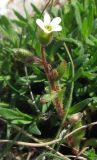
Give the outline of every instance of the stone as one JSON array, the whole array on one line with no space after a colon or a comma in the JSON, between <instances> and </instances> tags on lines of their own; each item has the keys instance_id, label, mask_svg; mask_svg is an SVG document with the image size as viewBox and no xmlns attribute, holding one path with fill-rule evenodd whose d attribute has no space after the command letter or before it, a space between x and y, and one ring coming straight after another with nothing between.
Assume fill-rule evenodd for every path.
<instances>
[{"instance_id":1,"label":"stone","mask_svg":"<svg viewBox=\"0 0 97 160\"><path fill-rule=\"evenodd\" d=\"M31 6L31 2L32 3L39 9L41 10L45 7L46 3L50 0L4 0L1 2L0 0L0 10L2 11L3 8L3 12L1 12L1 16L2 14L2 13L8 17L12 19L16 18L16 17L13 11L14 10L18 11L19 13L25 17L24 3L25 1L25 6L29 14L32 15L34 14L34 12ZM68 1L66 0L54 0L53 5L59 7L63 5Z\"/></svg>"}]
</instances>

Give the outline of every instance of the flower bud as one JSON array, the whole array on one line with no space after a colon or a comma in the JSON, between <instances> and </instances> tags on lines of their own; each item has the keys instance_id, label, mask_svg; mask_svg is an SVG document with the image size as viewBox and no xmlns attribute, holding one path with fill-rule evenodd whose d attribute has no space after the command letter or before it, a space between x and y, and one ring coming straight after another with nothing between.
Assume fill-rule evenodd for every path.
<instances>
[{"instance_id":1,"label":"flower bud","mask_svg":"<svg viewBox=\"0 0 97 160\"><path fill-rule=\"evenodd\" d=\"M48 102L44 97L41 97L40 99L40 103L44 104Z\"/></svg>"},{"instance_id":2,"label":"flower bud","mask_svg":"<svg viewBox=\"0 0 97 160\"><path fill-rule=\"evenodd\" d=\"M57 69L53 69L51 75L51 77L53 80L57 80L59 76Z\"/></svg>"},{"instance_id":3,"label":"flower bud","mask_svg":"<svg viewBox=\"0 0 97 160\"><path fill-rule=\"evenodd\" d=\"M84 115L80 112L78 113L76 113L71 116L69 120L71 123L75 123L79 121L79 119L80 121L83 116Z\"/></svg>"},{"instance_id":4,"label":"flower bud","mask_svg":"<svg viewBox=\"0 0 97 160\"><path fill-rule=\"evenodd\" d=\"M52 33L47 33L40 29L38 29L38 33L37 34L40 42L43 46L47 46L50 42L51 44L51 42L53 38Z\"/></svg>"},{"instance_id":5,"label":"flower bud","mask_svg":"<svg viewBox=\"0 0 97 160\"><path fill-rule=\"evenodd\" d=\"M21 48L18 48L13 50L15 54L15 58L23 63L29 61L30 61L30 58L32 61L32 56L33 54L29 51L25 49Z\"/></svg>"}]
</instances>

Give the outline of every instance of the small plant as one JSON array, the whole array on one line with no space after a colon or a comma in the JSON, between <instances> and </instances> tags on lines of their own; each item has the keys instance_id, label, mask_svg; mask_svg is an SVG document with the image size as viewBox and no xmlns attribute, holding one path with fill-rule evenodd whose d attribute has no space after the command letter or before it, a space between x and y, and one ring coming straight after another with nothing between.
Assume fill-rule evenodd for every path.
<instances>
[{"instance_id":1,"label":"small plant","mask_svg":"<svg viewBox=\"0 0 97 160\"><path fill-rule=\"evenodd\" d=\"M36 14L32 17L27 13L25 3L24 5L26 17L21 16L17 11L13 11L17 18L12 20L8 19L5 15L0 16L0 32L1 36L0 43L0 73L1 71L0 80L0 125L1 125L0 140L1 148L0 157L2 160L10 158L16 159L17 154L20 159L34 159L38 160L49 159L58 160L56 159L65 160L63 159L69 160L73 158L78 159L87 159L92 160L97 159L96 153L97 141L95 133L97 121L95 116L97 111L97 93L96 89L97 85L97 42L96 25L97 9L95 0L79 1L81 0L72 0L67 2L64 6L58 9L52 5L54 3L47 3L43 11L38 10L32 3L32 7ZM17 149L14 151L14 146Z\"/></svg>"}]
</instances>

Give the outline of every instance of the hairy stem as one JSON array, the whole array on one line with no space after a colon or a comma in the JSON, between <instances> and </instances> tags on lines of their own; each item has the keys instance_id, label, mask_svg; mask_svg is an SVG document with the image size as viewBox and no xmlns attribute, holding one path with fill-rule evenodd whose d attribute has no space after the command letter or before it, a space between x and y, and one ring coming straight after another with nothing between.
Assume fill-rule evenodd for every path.
<instances>
[{"instance_id":1,"label":"hairy stem","mask_svg":"<svg viewBox=\"0 0 97 160\"><path fill-rule=\"evenodd\" d=\"M46 75L48 80L51 86L51 76L50 67L48 63L47 62L45 55L45 48L43 47L41 47L42 61Z\"/></svg>"},{"instance_id":2,"label":"hairy stem","mask_svg":"<svg viewBox=\"0 0 97 160\"><path fill-rule=\"evenodd\" d=\"M58 92L59 89L58 88L52 81L51 76L51 68L46 59L45 54L45 48L43 47L41 47L42 60L42 64L43 64L46 75L49 83L52 91ZM60 118L62 119L64 115L63 106L60 102L59 98L57 97L59 96L57 96L54 101L55 106L57 110L57 112Z\"/></svg>"},{"instance_id":3,"label":"hairy stem","mask_svg":"<svg viewBox=\"0 0 97 160\"><path fill-rule=\"evenodd\" d=\"M69 110L71 106L73 93L74 85L74 64L70 53L68 48L67 47L66 43L64 43L64 46L66 51L71 63L72 70L70 71L72 71L71 80L71 85L70 92L68 100L66 107L66 109L67 109L62 121L62 122L59 129L57 134L56 139L58 138L60 134L62 129L64 126L65 121L69 112ZM61 142L58 144L57 151L59 149ZM53 146L54 149L55 145L55 143Z\"/></svg>"}]
</instances>

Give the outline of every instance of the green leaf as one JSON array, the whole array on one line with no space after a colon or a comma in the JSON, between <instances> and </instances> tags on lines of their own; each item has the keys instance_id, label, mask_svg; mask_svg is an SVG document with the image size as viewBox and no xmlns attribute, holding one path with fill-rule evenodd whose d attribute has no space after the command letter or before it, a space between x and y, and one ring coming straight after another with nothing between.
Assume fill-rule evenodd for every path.
<instances>
[{"instance_id":1,"label":"green leaf","mask_svg":"<svg viewBox=\"0 0 97 160\"><path fill-rule=\"evenodd\" d=\"M86 141L84 145L84 147L90 146L93 147L97 147L97 139L95 138L91 138L87 140Z\"/></svg>"},{"instance_id":2,"label":"green leaf","mask_svg":"<svg viewBox=\"0 0 97 160\"><path fill-rule=\"evenodd\" d=\"M15 10L14 11L13 9L14 13L19 20L22 21L26 22L27 21L25 17L24 17L20 14L18 14L20 13Z\"/></svg>"},{"instance_id":3,"label":"green leaf","mask_svg":"<svg viewBox=\"0 0 97 160\"><path fill-rule=\"evenodd\" d=\"M88 71L84 71L84 70L81 66L78 71L77 71L75 76L75 80L77 80L82 77L85 78L92 79L96 77L96 74L91 72L90 70Z\"/></svg>"},{"instance_id":4,"label":"green leaf","mask_svg":"<svg viewBox=\"0 0 97 160\"><path fill-rule=\"evenodd\" d=\"M0 77L0 81L9 81L11 77L9 76L11 75L3 76L5 75L1 76Z\"/></svg>"},{"instance_id":5,"label":"green leaf","mask_svg":"<svg viewBox=\"0 0 97 160\"><path fill-rule=\"evenodd\" d=\"M0 107L9 107L9 104L8 104L4 102L0 102Z\"/></svg>"},{"instance_id":6,"label":"green leaf","mask_svg":"<svg viewBox=\"0 0 97 160\"><path fill-rule=\"evenodd\" d=\"M59 77L60 79L63 75L64 76L67 66L67 64L65 60L63 61L59 64L57 68Z\"/></svg>"},{"instance_id":7,"label":"green leaf","mask_svg":"<svg viewBox=\"0 0 97 160\"><path fill-rule=\"evenodd\" d=\"M83 21L82 27L81 31L83 36L85 39L88 38L89 34L88 29L88 19L85 17Z\"/></svg>"},{"instance_id":8,"label":"green leaf","mask_svg":"<svg viewBox=\"0 0 97 160\"><path fill-rule=\"evenodd\" d=\"M32 56L34 54L26 49L20 48L15 48L17 49L13 49L13 53L14 52L17 59L23 62L25 61L22 61Z\"/></svg>"},{"instance_id":9,"label":"green leaf","mask_svg":"<svg viewBox=\"0 0 97 160\"><path fill-rule=\"evenodd\" d=\"M97 160L97 154L95 152L95 148L94 150L93 148L89 150L84 152L84 154L87 158L89 160Z\"/></svg>"},{"instance_id":10,"label":"green leaf","mask_svg":"<svg viewBox=\"0 0 97 160\"><path fill-rule=\"evenodd\" d=\"M71 70L71 65L72 64L68 63L66 68L65 73L63 77L65 79L69 79Z\"/></svg>"},{"instance_id":11,"label":"green leaf","mask_svg":"<svg viewBox=\"0 0 97 160\"><path fill-rule=\"evenodd\" d=\"M58 8L57 8L54 6L52 6L51 9L51 11L55 18L58 14Z\"/></svg>"},{"instance_id":12,"label":"green leaf","mask_svg":"<svg viewBox=\"0 0 97 160\"><path fill-rule=\"evenodd\" d=\"M63 89L59 90L58 95L59 99L61 104L63 104L64 97L65 91L65 86Z\"/></svg>"},{"instance_id":13,"label":"green leaf","mask_svg":"<svg viewBox=\"0 0 97 160\"><path fill-rule=\"evenodd\" d=\"M32 3L31 4L31 5L33 9L37 15L41 15L41 13L39 9Z\"/></svg>"},{"instance_id":14,"label":"green leaf","mask_svg":"<svg viewBox=\"0 0 97 160\"><path fill-rule=\"evenodd\" d=\"M88 25L87 28L88 26L87 30L88 28L88 32L89 36L91 33L94 21L94 16L95 8L95 4L94 6L92 2L90 3L88 4L90 4L88 9L88 13L87 17L88 21Z\"/></svg>"},{"instance_id":15,"label":"green leaf","mask_svg":"<svg viewBox=\"0 0 97 160\"><path fill-rule=\"evenodd\" d=\"M95 45L93 41L91 39L87 38L86 39L86 43L91 46L94 46Z\"/></svg>"},{"instance_id":16,"label":"green leaf","mask_svg":"<svg viewBox=\"0 0 97 160\"><path fill-rule=\"evenodd\" d=\"M34 123L30 125L29 129L30 133L37 135L41 135L41 133L38 127L37 126L36 122L34 122Z\"/></svg>"},{"instance_id":17,"label":"green leaf","mask_svg":"<svg viewBox=\"0 0 97 160\"><path fill-rule=\"evenodd\" d=\"M78 4L80 4L76 1L72 1L72 6L73 6L75 11L75 15L76 21L80 30L81 30L82 23L80 9Z\"/></svg>"},{"instance_id":18,"label":"green leaf","mask_svg":"<svg viewBox=\"0 0 97 160\"><path fill-rule=\"evenodd\" d=\"M5 16L1 16L0 19L0 31L4 36L5 37L10 40L8 41L11 41L12 43L13 44L18 44L19 38L18 39L18 35L16 31L17 30L14 30L11 20L10 20L6 17Z\"/></svg>"},{"instance_id":19,"label":"green leaf","mask_svg":"<svg viewBox=\"0 0 97 160\"><path fill-rule=\"evenodd\" d=\"M24 121L28 121L29 122L29 121L32 121L32 117L24 113L20 112L19 110L12 110L12 109L2 108L2 107L0 107L0 114L4 118L11 121L10 121L17 122L16 120L24 120ZM23 121L20 121L23 122ZM19 121L18 122L19 122Z\"/></svg>"},{"instance_id":20,"label":"green leaf","mask_svg":"<svg viewBox=\"0 0 97 160\"><path fill-rule=\"evenodd\" d=\"M72 135L73 137L74 144L74 148L79 149L80 148L80 144L82 140L82 138L83 138L85 134L85 130L81 130L77 132ZM82 121L80 120L78 121L77 122L73 124L73 130L77 129L83 126Z\"/></svg>"},{"instance_id":21,"label":"green leaf","mask_svg":"<svg viewBox=\"0 0 97 160\"><path fill-rule=\"evenodd\" d=\"M54 56L59 48L61 47L62 43L61 41L57 40L58 41L54 41L54 42L50 44L50 47L49 45L47 49L49 49L47 51L49 56L48 59L49 57L51 61L54 61Z\"/></svg>"},{"instance_id":22,"label":"green leaf","mask_svg":"<svg viewBox=\"0 0 97 160\"><path fill-rule=\"evenodd\" d=\"M42 105L42 113L45 113L48 109L50 107L50 103L46 103Z\"/></svg>"},{"instance_id":23,"label":"green leaf","mask_svg":"<svg viewBox=\"0 0 97 160\"><path fill-rule=\"evenodd\" d=\"M94 99L92 98L88 98L78 103L71 107L69 113L72 114L73 114L77 113L81 111L86 107L87 107L87 105Z\"/></svg>"},{"instance_id":24,"label":"green leaf","mask_svg":"<svg viewBox=\"0 0 97 160\"><path fill-rule=\"evenodd\" d=\"M11 123L14 124L29 124L33 121L19 119L15 119L17 120L12 120Z\"/></svg>"}]
</instances>

